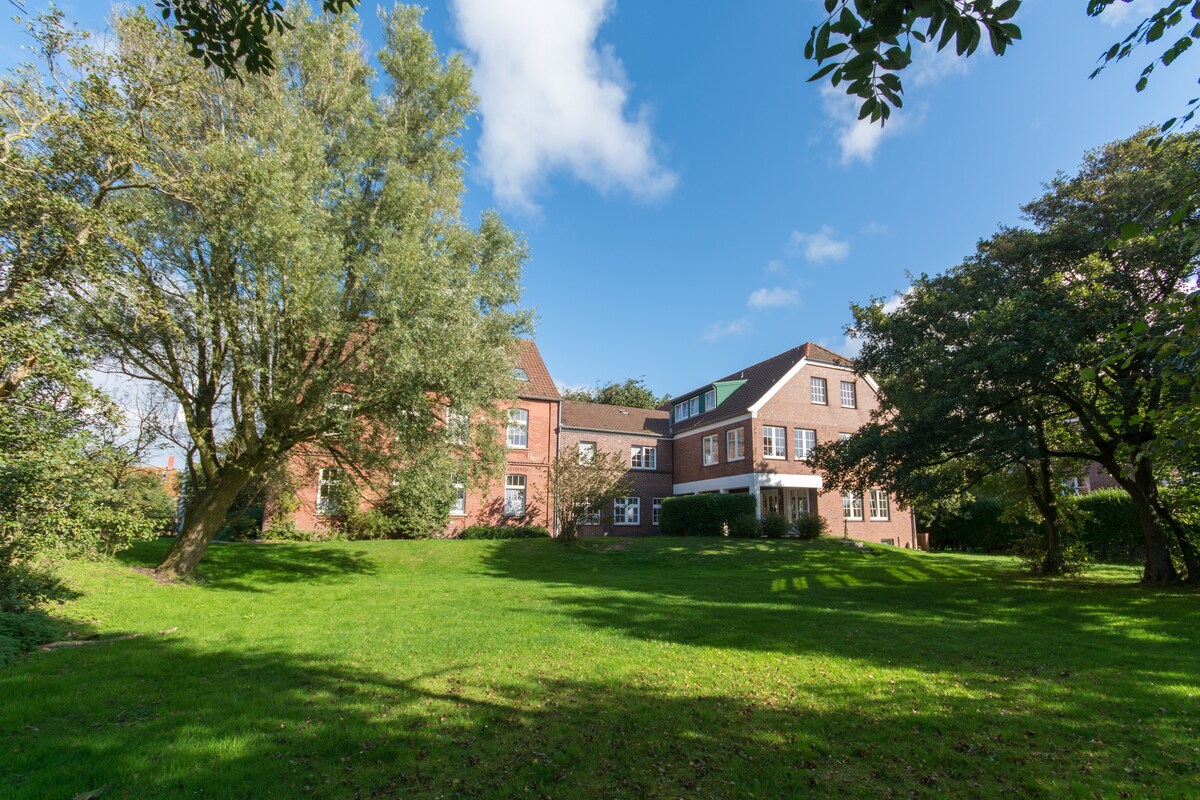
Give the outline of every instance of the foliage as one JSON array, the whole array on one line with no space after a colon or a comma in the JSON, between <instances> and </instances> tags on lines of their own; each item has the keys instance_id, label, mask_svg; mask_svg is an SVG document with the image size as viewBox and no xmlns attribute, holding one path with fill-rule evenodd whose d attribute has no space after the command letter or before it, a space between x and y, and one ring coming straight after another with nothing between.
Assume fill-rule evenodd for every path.
<instances>
[{"instance_id":1,"label":"foliage","mask_svg":"<svg viewBox=\"0 0 1200 800\"><path fill-rule=\"evenodd\" d=\"M765 514L762 519L761 526L762 532L767 538L776 539L783 538L789 530L790 524L786 517L781 514Z\"/></svg>"},{"instance_id":2,"label":"foliage","mask_svg":"<svg viewBox=\"0 0 1200 800\"><path fill-rule=\"evenodd\" d=\"M755 498L747 493L709 493L685 496L669 497L664 499L660 518L660 530L663 534L681 536L723 536L727 528L732 528L735 521L747 514L756 515L757 509ZM739 521L739 531L742 525Z\"/></svg>"},{"instance_id":3,"label":"foliage","mask_svg":"<svg viewBox=\"0 0 1200 800\"><path fill-rule=\"evenodd\" d=\"M30 651L39 645L53 640L58 634L62 626L43 613L39 612L16 613L0 609L0 668L12 662L22 653Z\"/></svg>"},{"instance_id":4,"label":"foliage","mask_svg":"<svg viewBox=\"0 0 1200 800\"><path fill-rule=\"evenodd\" d=\"M443 437L445 409L454 406L486 417L512 390L513 335L526 330L528 315L515 309L525 244L489 212L475 229L460 217L463 159L457 139L471 110L468 70L459 58L440 59L414 8L387 13L377 76L349 18L308 19L303 10L286 11L286 29L276 34L278 70L237 83L194 68L184 39L135 10L114 18L115 44L108 53L81 43L46 50L43 69L29 68L5 95L17 109L53 105L60 124L53 135L12 144L42 181L19 187L39 209L68 207L60 241L26 271L87 258L85 271L59 270L62 295L43 291L38 297L70 297L87 326L86 340L103 347L108 368L157 386L185 411L173 435L194 454L187 464L198 488L181 532L161 567L165 576L191 573L245 485L282 463L300 445L322 450L363 477L389 475ZM461 453L462 472L494 470L503 452L489 425L474 425L478 435ZM72 168L76 152L109 172L82 174ZM104 216L96 221L84 214L102 197ZM44 38L68 38L53 19ZM80 77L71 80L58 70L67 59Z\"/></svg>"},{"instance_id":5,"label":"foliage","mask_svg":"<svg viewBox=\"0 0 1200 800\"><path fill-rule=\"evenodd\" d=\"M611 382L589 388L569 389L562 392L563 399L581 402L649 409L656 409L669 400L669 395L658 396L646 386L642 378L628 378L623 383Z\"/></svg>"},{"instance_id":6,"label":"foliage","mask_svg":"<svg viewBox=\"0 0 1200 800\"><path fill-rule=\"evenodd\" d=\"M569 451L558 454L550 466L547 486L553 497L546 498L548 507L553 500L557 525L557 539L568 544L574 542L585 519L594 515L603 518L610 514L614 499L628 495L633 483L624 454L597 450L585 461L577 453Z\"/></svg>"},{"instance_id":7,"label":"foliage","mask_svg":"<svg viewBox=\"0 0 1200 800\"><path fill-rule=\"evenodd\" d=\"M953 509L943 512L930 525L930 547L936 550L957 550L967 552L998 553L1015 553L1022 542L1040 535L1037 522L1024 514L1012 515L1006 514L1010 504L1003 498L992 496L970 497Z\"/></svg>"},{"instance_id":8,"label":"foliage","mask_svg":"<svg viewBox=\"0 0 1200 800\"><path fill-rule=\"evenodd\" d=\"M214 67L227 78L241 79L238 69L240 63L250 75L269 73L276 68L271 36L294 29L294 24L288 20L280 0L155 0L164 21L173 22L173 28L179 32L190 49L188 54L200 60L207 67ZM354 8L359 0L322 0L321 7L326 14L338 14Z\"/></svg>"},{"instance_id":9,"label":"foliage","mask_svg":"<svg viewBox=\"0 0 1200 800\"><path fill-rule=\"evenodd\" d=\"M1077 513L1077 533L1079 541L1097 560L1106 561L1117 559L1132 560L1137 558L1143 545L1140 522L1136 508L1127 492L1117 489L1100 489L1072 499L1072 503Z\"/></svg>"},{"instance_id":10,"label":"foliage","mask_svg":"<svg viewBox=\"0 0 1200 800\"><path fill-rule=\"evenodd\" d=\"M11 613L27 612L52 601L67 599L71 594L55 572L42 560L28 542L9 535L0 534L0 612Z\"/></svg>"},{"instance_id":11,"label":"foliage","mask_svg":"<svg viewBox=\"0 0 1200 800\"><path fill-rule=\"evenodd\" d=\"M821 444L810 458L833 487L892 486L905 500L949 488L946 479L963 475L968 486L998 472L1022 475L1042 517L1048 557L1059 539L1057 463L1099 462L1144 509L1145 579L1151 583L1172 583L1178 578L1168 548L1178 546L1191 574L1200 575L1193 545L1156 494L1159 477L1152 447L1162 437L1161 419L1179 398L1152 355L1134 352L1120 362L1094 367L1120 346L1115 332L1134 322L1151 333L1174 330L1180 321L1162 313L1162 302L1195 278L1199 241L1183 231L1184 224L1121 238L1121 230L1133 219L1150 231L1171 217L1156 201L1192 185L1200 144L1197 134L1173 135L1153 147L1154 131L1146 130L1088 154L1078 175L1056 177L1044 196L1022 208L1031 228L1006 228L979 245L976 254L943 275L917 277L898 310L886 314L881 302L854 307L855 323L848 331L864 342L856 366L879 382L881 410L852 440Z\"/></svg>"},{"instance_id":12,"label":"foliage","mask_svg":"<svg viewBox=\"0 0 1200 800\"><path fill-rule=\"evenodd\" d=\"M757 538L761 536L762 530L758 519L755 514L750 512L737 515L730 520L728 526L728 536L735 538Z\"/></svg>"},{"instance_id":13,"label":"foliage","mask_svg":"<svg viewBox=\"0 0 1200 800\"><path fill-rule=\"evenodd\" d=\"M218 539L238 541L252 541L263 537L264 508L260 505L252 505L247 507L239 514L226 522L218 535Z\"/></svg>"},{"instance_id":14,"label":"foliage","mask_svg":"<svg viewBox=\"0 0 1200 800\"><path fill-rule=\"evenodd\" d=\"M551 535L546 528L538 526L507 526L503 525L495 526L477 525L465 528L458 534L457 538L465 540L502 540L540 538L546 538Z\"/></svg>"},{"instance_id":15,"label":"foliage","mask_svg":"<svg viewBox=\"0 0 1200 800\"><path fill-rule=\"evenodd\" d=\"M828 533L828 526L824 518L814 513L802 513L790 524L801 540L814 540Z\"/></svg>"}]
</instances>

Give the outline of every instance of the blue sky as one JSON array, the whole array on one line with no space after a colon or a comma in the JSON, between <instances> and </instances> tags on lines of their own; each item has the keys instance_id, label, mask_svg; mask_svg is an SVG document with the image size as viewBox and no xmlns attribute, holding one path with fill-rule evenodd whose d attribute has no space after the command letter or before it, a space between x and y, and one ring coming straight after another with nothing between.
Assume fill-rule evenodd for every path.
<instances>
[{"instance_id":1,"label":"blue sky","mask_svg":"<svg viewBox=\"0 0 1200 800\"><path fill-rule=\"evenodd\" d=\"M465 207L471 218L493 207L527 237L531 255L524 274L524 302L538 312L537 342L555 379L566 386L643 376L656 392L680 392L811 339L844 352L850 303L892 297L907 285L905 272L937 272L952 266L1001 224L1017 223L1019 210L1057 170L1073 171L1085 151L1178 113L1197 93L1195 51L1158 72L1140 95L1132 87L1149 52L1089 82L1097 56L1135 25L1148 0L1118 6L1106 21L1087 18L1084 0L1027 0L1016 18L1026 37L1000 59L981 51L968 61L923 52L906 75L906 106L882 132L853 124L850 100L806 80L814 67L801 56L808 30L820 19L821 0L727 4L585 0L450 0L429 6L425 18L442 52L462 52L474 66L480 109L464 139L469 161ZM59 5L85 29L103 30L106 5L76 2ZM15 25L0 21L0 67L16 59ZM380 40L373 2L362 5L364 37L374 47Z\"/></svg>"}]
</instances>

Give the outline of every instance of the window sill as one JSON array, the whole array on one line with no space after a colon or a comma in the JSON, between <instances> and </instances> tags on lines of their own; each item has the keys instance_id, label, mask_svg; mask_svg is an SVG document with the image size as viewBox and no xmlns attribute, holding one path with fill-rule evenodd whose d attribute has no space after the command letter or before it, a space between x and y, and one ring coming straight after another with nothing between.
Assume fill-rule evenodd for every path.
<instances>
[{"instance_id":1,"label":"window sill","mask_svg":"<svg viewBox=\"0 0 1200 800\"><path fill-rule=\"evenodd\" d=\"M467 516L466 512L452 512L448 513L450 517L456 517L461 518Z\"/></svg>"},{"instance_id":2,"label":"window sill","mask_svg":"<svg viewBox=\"0 0 1200 800\"><path fill-rule=\"evenodd\" d=\"M855 522L859 522L863 521L863 517L843 517L844 521L848 522L852 521Z\"/></svg>"},{"instance_id":3,"label":"window sill","mask_svg":"<svg viewBox=\"0 0 1200 800\"><path fill-rule=\"evenodd\" d=\"M631 527L638 526L642 523L634 521L636 522L623 522L613 523L615 527Z\"/></svg>"},{"instance_id":4,"label":"window sill","mask_svg":"<svg viewBox=\"0 0 1200 800\"><path fill-rule=\"evenodd\" d=\"M508 450L528 450L528 445L508 445Z\"/></svg>"},{"instance_id":5,"label":"window sill","mask_svg":"<svg viewBox=\"0 0 1200 800\"><path fill-rule=\"evenodd\" d=\"M788 459L784 456L763 455L764 460L779 460L784 461Z\"/></svg>"},{"instance_id":6,"label":"window sill","mask_svg":"<svg viewBox=\"0 0 1200 800\"><path fill-rule=\"evenodd\" d=\"M742 457L731 458L727 458L726 463L728 463L740 461L745 460L744 456L740 456Z\"/></svg>"},{"instance_id":7,"label":"window sill","mask_svg":"<svg viewBox=\"0 0 1200 800\"><path fill-rule=\"evenodd\" d=\"M873 516L869 517L870 521L890 521L890 517L877 517Z\"/></svg>"},{"instance_id":8,"label":"window sill","mask_svg":"<svg viewBox=\"0 0 1200 800\"><path fill-rule=\"evenodd\" d=\"M812 401L811 404L817 405L828 406L828 402Z\"/></svg>"},{"instance_id":9,"label":"window sill","mask_svg":"<svg viewBox=\"0 0 1200 800\"><path fill-rule=\"evenodd\" d=\"M858 408L854 405L846 405L844 404L840 407L847 409L855 409Z\"/></svg>"},{"instance_id":10,"label":"window sill","mask_svg":"<svg viewBox=\"0 0 1200 800\"><path fill-rule=\"evenodd\" d=\"M631 466L630 468L631 470L646 471L656 471L656 467L647 467Z\"/></svg>"}]
</instances>

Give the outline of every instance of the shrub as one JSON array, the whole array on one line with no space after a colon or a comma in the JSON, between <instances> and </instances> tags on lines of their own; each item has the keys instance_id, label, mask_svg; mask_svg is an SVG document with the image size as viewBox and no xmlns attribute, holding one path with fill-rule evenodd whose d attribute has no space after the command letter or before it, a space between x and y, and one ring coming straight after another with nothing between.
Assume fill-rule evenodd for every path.
<instances>
[{"instance_id":1,"label":"shrub","mask_svg":"<svg viewBox=\"0 0 1200 800\"><path fill-rule=\"evenodd\" d=\"M1017 551L1025 540L1038 535L1040 531L1037 522L1024 516L1005 513L1009 504L1003 498L991 496L981 496L968 499L959 507L938 517L930 524L930 545L935 550L946 549L993 553Z\"/></svg>"},{"instance_id":2,"label":"shrub","mask_svg":"<svg viewBox=\"0 0 1200 800\"><path fill-rule=\"evenodd\" d=\"M40 563L34 551L28 546L22 547L15 539L7 538L0 532L0 612L22 613L44 603L69 598L72 594L51 570Z\"/></svg>"},{"instance_id":3,"label":"shrub","mask_svg":"<svg viewBox=\"0 0 1200 800\"><path fill-rule=\"evenodd\" d=\"M827 524L824 518L816 514L808 513L804 513L799 515L792 525L800 539L812 540L827 533Z\"/></svg>"},{"instance_id":4,"label":"shrub","mask_svg":"<svg viewBox=\"0 0 1200 800\"><path fill-rule=\"evenodd\" d=\"M761 531L758 519L753 513L747 513L745 514L740 514L730 521L728 528L730 537L738 538L755 538L761 536Z\"/></svg>"},{"instance_id":5,"label":"shrub","mask_svg":"<svg viewBox=\"0 0 1200 800\"><path fill-rule=\"evenodd\" d=\"M262 527L264 512L263 506L250 506L235 518L227 522L218 534L218 538L236 541L249 541L258 539L263 534Z\"/></svg>"},{"instance_id":6,"label":"shrub","mask_svg":"<svg viewBox=\"0 0 1200 800\"><path fill-rule=\"evenodd\" d=\"M59 625L41 612L32 611L23 613L0 612L0 666L10 663L22 653L27 652L39 645L54 639L58 632Z\"/></svg>"},{"instance_id":7,"label":"shrub","mask_svg":"<svg viewBox=\"0 0 1200 800\"><path fill-rule=\"evenodd\" d=\"M768 538L774 539L783 538L786 534L790 526L786 517L781 514L775 514L773 513L764 515L761 526L764 535Z\"/></svg>"},{"instance_id":8,"label":"shrub","mask_svg":"<svg viewBox=\"0 0 1200 800\"><path fill-rule=\"evenodd\" d=\"M471 526L460 532L457 538L475 540L525 539L530 538L545 538L551 536L546 528L538 526Z\"/></svg>"},{"instance_id":9,"label":"shrub","mask_svg":"<svg viewBox=\"0 0 1200 800\"><path fill-rule=\"evenodd\" d=\"M755 515L757 511L755 498L748 494L723 494L714 493L666 498L663 503L660 521L660 532L670 535L718 536L723 534L727 525L732 532L734 520L745 514Z\"/></svg>"},{"instance_id":10,"label":"shrub","mask_svg":"<svg viewBox=\"0 0 1200 800\"><path fill-rule=\"evenodd\" d=\"M1076 510L1078 541L1099 560L1121 559L1130 560L1136 559L1143 542L1143 537L1138 513L1128 493L1119 489L1102 489L1070 500Z\"/></svg>"}]
</instances>

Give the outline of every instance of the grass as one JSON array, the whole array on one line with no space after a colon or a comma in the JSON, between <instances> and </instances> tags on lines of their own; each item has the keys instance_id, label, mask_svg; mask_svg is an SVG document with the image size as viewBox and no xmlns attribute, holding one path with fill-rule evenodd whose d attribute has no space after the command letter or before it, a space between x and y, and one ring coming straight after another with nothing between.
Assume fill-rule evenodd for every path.
<instances>
[{"instance_id":1,"label":"grass","mask_svg":"<svg viewBox=\"0 0 1200 800\"><path fill-rule=\"evenodd\" d=\"M1200 598L1193 592L1153 592L1135 586L1136 568L1102 568L1074 582L1040 583L1020 578L1012 561L881 548L857 551L835 542L658 539L586 541L571 549L543 541L219 545L211 549L200 585L161 586L128 567L153 564L165 544L142 545L117 562L68 564L67 575L82 596L59 610L80 633L147 634L141 638L37 653L0 672L0 797L205 798L336 797L788 798L797 797L1195 797L1200 789Z\"/></svg>"}]
</instances>

